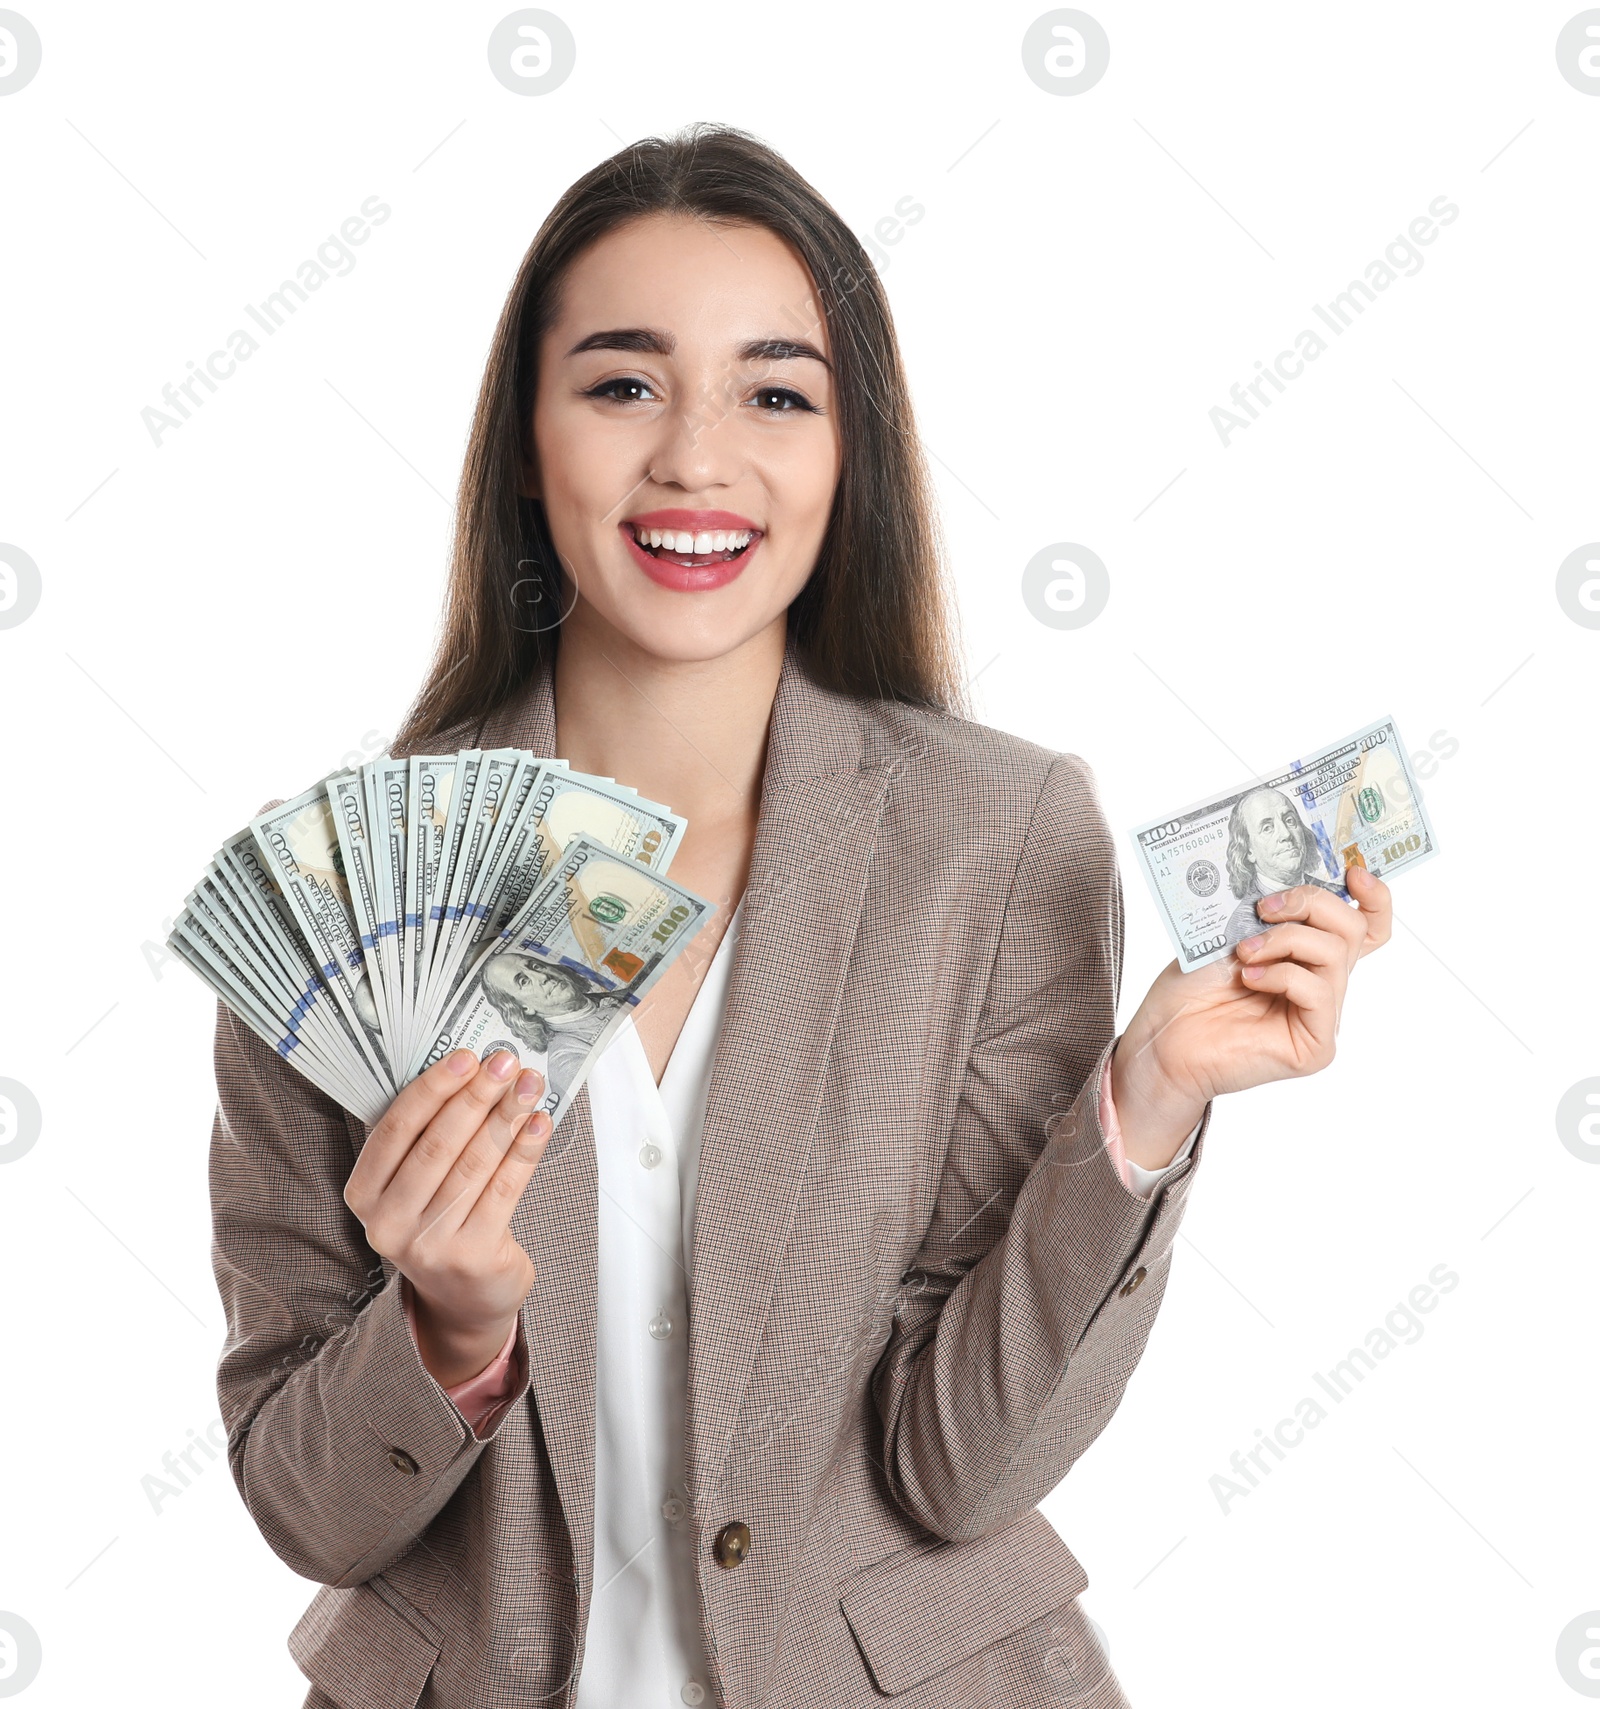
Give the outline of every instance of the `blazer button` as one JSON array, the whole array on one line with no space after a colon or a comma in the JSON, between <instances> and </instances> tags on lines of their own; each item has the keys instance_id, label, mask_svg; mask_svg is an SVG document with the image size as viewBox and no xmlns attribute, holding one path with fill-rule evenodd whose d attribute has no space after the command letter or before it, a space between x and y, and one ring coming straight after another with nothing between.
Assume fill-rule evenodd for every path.
<instances>
[{"instance_id":1,"label":"blazer button","mask_svg":"<svg viewBox=\"0 0 1600 1709\"><path fill-rule=\"evenodd\" d=\"M417 1462L407 1453L403 1450L396 1448L390 1450L387 1456L390 1464L399 1471L408 1475L416 1473L418 1469Z\"/></svg>"},{"instance_id":2,"label":"blazer button","mask_svg":"<svg viewBox=\"0 0 1600 1709\"><path fill-rule=\"evenodd\" d=\"M744 1522L733 1522L720 1529L713 1543L713 1554L718 1564L727 1570L736 1567L748 1556L751 1546L751 1531Z\"/></svg>"},{"instance_id":3,"label":"blazer button","mask_svg":"<svg viewBox=\"0 0 1600 1709\"><path fill-rule=\"evenodd\" d=\"M1146 1268L1140 1265L1121 1287L1118 1291L1120 1296L1127 1297L1137 1290L1145 1278L1147 1273Z\"/></svg>"}]
</instances>

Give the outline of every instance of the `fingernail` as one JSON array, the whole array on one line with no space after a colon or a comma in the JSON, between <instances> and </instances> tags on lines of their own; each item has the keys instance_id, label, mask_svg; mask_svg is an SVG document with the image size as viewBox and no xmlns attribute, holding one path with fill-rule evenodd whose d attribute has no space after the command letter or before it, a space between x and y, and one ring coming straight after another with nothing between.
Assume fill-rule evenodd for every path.
<instances>
[{"instance_id":1,"label":"fingernail","mask_svg":"<svg viewBox=\"0 0 1600 1709\"><path fill-rule=\"evenodd\" d=\"M455 1075L462 1077L476 1068L478 1059L470 1050L462 1049L451 1053L447 1061L448 1071Z\"/></svg>"},{"instance_id":2,"label":"fingernail","mask_svg":"<svg viewBox=\"0 0 1600 1709\"><path fill-rule=\"evenodd\" d=\"M493 1056L488 1065L488 1071L492 1079L502 1081L509 1079L517 1066L517 1059L508 1051L499 1051Z\"/></svg>"},{"instance_id":3,"label":"fingernail","mask_svg":"<svg viewBox=\"0 0 1600 1709\"><path fill-rule=\"evenodd\" d=\"M1285 899L1284 893L1278 893L1262 899L1260 907L1267 912L1277 912L1283 907Z\"/></svg>"},{"instance_id":4,"label":"fingernail","mask_svg":"<svg viewBox=\"0 0 1600 1709\"><path fill-rule=\"evenodd\" d=\"M523 1104L529 1104L537 1101L541 1091L541 1080L536 1071L525 1070L519 1078L517 1090L518 1101Z\"/></svg>"},{"instance_id":5,"label":"fingernail","mask_svg":"<svg viewBox=\"0 0 1600 1709\"><path fill-rule=\"evenodd\" d=\"M1244 967L1242 971L1244 979L1258 979L1264 976L1266 969L1264 965L1258 964L1253 964Z\"/></svg>"},{"instance_id":6,"label":"fingernail","mask_svg":"<svg viewBox=\"0 0 1600 1709\"><path fill-rule=\"evenodd\" d=\"M1237 947L1241 951L1253 952L1265 942L1265 933L1252 936L1241 941Z\"/></svg>"}]
</instances>

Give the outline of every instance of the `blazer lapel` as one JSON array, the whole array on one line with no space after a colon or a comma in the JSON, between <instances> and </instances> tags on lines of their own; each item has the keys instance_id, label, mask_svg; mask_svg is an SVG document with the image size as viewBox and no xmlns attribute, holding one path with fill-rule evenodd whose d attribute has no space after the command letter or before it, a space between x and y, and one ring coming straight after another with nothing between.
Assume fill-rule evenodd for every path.
<instances>
[{"instance_id":1,"label":"blazer lapel","mask_svg":"<svg viewBox=\"0 0 1600 1709\"><path fill-rule=\"evenodd\" d=\"M843 982L854 944L892 764L864 764L861 720L851 700L812 683L790 651L784 660L770 728L760 814L722 1028L715 1050L699 1154L690 1285L690 1351L687 1461L697 1502L713 1487L729 1452L811 1158Z\"/></svg>"},{"instance_id":2,"label":"blazer lapel","mask_svg":"<svg viewBox=\"0 0 1600 1709\"><path fill-rule=\"evenodd\" d=\"M854 702L811 681L790 648L785 654L770 723L758 825L722 1029L714 1056L698 1166L691 1288L687 1457L693 1489L710 1488L728 1451L809 1165L843 981L854 942L893 763L866 764L862 728ZM532 1391L578 1564L592 1584L597 1282L597 1167L588 1091L575 1098L512 1221L512 1231L537 1266L539 1280L523 1310ZM516 746L547 757L556 751L553 685L547 673L479 725L475 746Z\"/></svg>"},{"instance_id":3,"label":"blazer lapel","mask_svg":"<svg viewBox=\"0 0 1600 1709\"><path fill-rule=\"evenodd\" d=\"M596 1329L598 1297L597 1166L588 1090L584 1086L571 1103L512 1218L510 1229L536 1266L537 1280L521 1312L529 1355L530 1387L580 1575L580 1605L586 1608L593 1581ZM547 673L481 722L471 745L482 748L516 747L542 757L554 757L556 736L552 681Z\"/></svg>"}]
</instances>

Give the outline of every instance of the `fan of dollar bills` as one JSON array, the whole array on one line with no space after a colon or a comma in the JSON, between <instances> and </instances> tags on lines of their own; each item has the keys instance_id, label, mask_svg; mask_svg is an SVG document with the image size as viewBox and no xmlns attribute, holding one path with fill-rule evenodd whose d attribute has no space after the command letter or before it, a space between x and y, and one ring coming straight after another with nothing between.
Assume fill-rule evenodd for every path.
<instances>
[{"instance_id":1,"label":"fan of dollar bills","mask_svg":"<svg viewBox=\"0 0 1600 1709\"><path fill-rule=\"evenodd\" d=\"M542 1107L556 1124L622 1020L704 924L713 906L665 877L687 822L631 788L516 749L382 759L334 773L229 838L187 899L167 943L239 1018L320 1089L368 1124L376 1121L402 1086L453 1049L468 1047L482 1058L503 1047L546 1076Z\"/></svg>"}]
</instances>

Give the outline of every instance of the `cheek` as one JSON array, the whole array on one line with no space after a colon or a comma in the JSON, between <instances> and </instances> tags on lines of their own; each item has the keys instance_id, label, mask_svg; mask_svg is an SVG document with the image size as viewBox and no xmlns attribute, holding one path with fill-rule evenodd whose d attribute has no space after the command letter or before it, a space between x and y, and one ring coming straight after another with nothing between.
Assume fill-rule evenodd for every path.
<instances>
[{"instance_id":1,"label":"cheek","mask_svg":"<svg viewBox=\"0 0 1600 1709\"><path fill-rule=\"evenodd\" d=\"M615 447L607 442L607 435L596 431L592 418L578 417L552 427L549 433L541 436L541 469L544 474L546 501L553 520L579 526L607 508L599 495L619 491L615 470L618 460Z\"/></svg>"},{"instance_id":2,"label":"cheek","mask_svg":"<svg viewBox=\"0 0 1600 1709\"><path fill-rule=\"evenodd\" d=\"M830 513L841 469L842 461L836 426L830 426L827 431L815 436L815 442L807 446L807 455L802 473L811 499L816 535L820 539Z\"/></svg>"},{"instance_id":3,"label":"cheek","mask_svg":"<svg viewBox=\"0 0 1600 1709\"><path fill-rule=\"evenodd\" d=\"M840 471L839 455L831 434L819 433L804 436L804 442L785 448L785 454L767 459L762 471L762 482L771 499L772 529L797 547L804 541L807 556L813 559L826 531Z\"/></svg>"},{"instance_id":4,"label":"cheek","mask_svg":"<svg viewBox=\"0 0 1600 1709\"><path fill-rule=\"evenodd\" d=\"M563 409L559 403L544 403L535 409L534 432L544 501L552 526L558 530L579 528L597 516L605 514L630 484L621 474L625 459L616 434L589 409Z\"/></svg>"}]
</instances>

